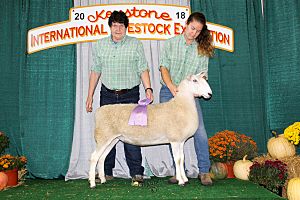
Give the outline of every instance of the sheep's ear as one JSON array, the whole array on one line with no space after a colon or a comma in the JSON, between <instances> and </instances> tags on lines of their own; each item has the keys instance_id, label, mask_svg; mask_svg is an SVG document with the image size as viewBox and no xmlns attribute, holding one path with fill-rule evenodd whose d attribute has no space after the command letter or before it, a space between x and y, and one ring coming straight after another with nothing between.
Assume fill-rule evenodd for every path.
<instances>
[{"instance_id":1,"label":"sheep's ear","mask_svg":"<svg viewBox=\"0 0 300 200\"><path fill-rule=\"evenodd\" d=\"M185 78L189 81L193 80L192 79L192 75L190 75Z\"/></svg>"},{"instance_id":2,"label":"sheep's ear","mask_svg":"<svg viewBox=\"0 0 300 200\"><path fill-rule=\"evenodd\" d=\"M206 78L207 77L207 73L206 72L203 72L196 74L197 77L202 78Z\"/></svg>"}]
</instances>

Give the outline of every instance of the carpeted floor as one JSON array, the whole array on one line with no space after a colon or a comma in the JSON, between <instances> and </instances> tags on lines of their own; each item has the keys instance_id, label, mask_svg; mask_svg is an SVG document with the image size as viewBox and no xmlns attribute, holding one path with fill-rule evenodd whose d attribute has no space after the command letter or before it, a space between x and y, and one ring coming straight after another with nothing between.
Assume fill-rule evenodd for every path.
<instances>
[{"instance_id":1,"label":"carpeted floor","mask_svg":"<svg viewBox=\"0 0 300 200\"><path fill-rule=\"evenodd\" d=\"M51 199L250 199L273 200L282 198L260 186L256 185L251 182L234 179L228 179L216 181L213 186L200 186L198 179L189 179L190 183L183 187L176 185L171 185L167 183L168 178L161 178L153 177L150 179L146 179L143 187L132 187L129 179L120 179L116 178L102 185L98 183L96 189L90 189L87 180L77 180L65 182L64 180L26 180L26 182L20 186L8 189L0 192L0 200L15 199L28 199L32 200Z\"/></svg>"}]
</instances>

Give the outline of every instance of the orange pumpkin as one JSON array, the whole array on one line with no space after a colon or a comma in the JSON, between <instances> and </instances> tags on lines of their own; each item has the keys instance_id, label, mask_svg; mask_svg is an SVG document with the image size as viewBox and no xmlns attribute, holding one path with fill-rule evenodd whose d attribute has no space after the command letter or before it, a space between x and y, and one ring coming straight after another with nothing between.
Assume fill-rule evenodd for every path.
<instances>
[{"instance_id":1,"label":"orange pumpkin","mask_svg":"<svg viewBox=\"0 0 300 200\"><path fill-rule=\"evenodd\" d=\"M8 182L8 178L6 174L4 172L0 172L0 191L4 189L6 186Z\"/></svg>"}]
</instances>

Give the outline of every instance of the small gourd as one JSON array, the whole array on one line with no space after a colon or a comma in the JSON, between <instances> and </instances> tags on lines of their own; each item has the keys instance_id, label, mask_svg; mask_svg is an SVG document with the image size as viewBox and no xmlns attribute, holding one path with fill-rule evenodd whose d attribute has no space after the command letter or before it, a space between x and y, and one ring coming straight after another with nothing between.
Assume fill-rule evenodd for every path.
<instances>
[{"instance_id":1,"label":"small gourd","mask_svg":"<svg viewBox=\"0 0 300 200\"><path fill-rule=\"evenodd\" d=\"M252 165L254 163L249 160L246 160L247 155L246 154L243 158L243 160L239 160L234 163L233 169L235 177L239 179L245 180L249 180L248 175L249 177L250 168Z\"/></svg>"},{"instance_id":2,"label":"small gourd","mask_svg":"<svg viewBox=\"0 0 300 200\"><path fill-rule=\"evenodd\" d=\"M293 179L289 180L287 188L287 195L289 200L299 200L300 198L300 178L298 177L294 178L291 178Z\"/></svg>"},{"instance_id":3,"label":"small gourd","mask_svg":"<svg viewBox=\"0 0 300 200\"><path fill-rule=\"evenodd\" d=\"M7 176L4 172L0 172L0 191L4 189L7 185L8 181L8 177Z\"/></svg>"},{"instance_id":4,"label":"small gourd","mask_svg":"<svg viewBox=\"0 0 300 200\"><path fill-rule=\"evenodd\" d=\"M268 140L267 147L268 151L271 156L271 157L279 159L281 158L294 156L296 154L295 145L289 142L287 138L285 138L283 134L280 134L278 137L275 131L271 131L274 135L275 136Z\"/></svg>"},{"instance_id":5,"label":"small gourd","mask_svg":"<svg viewBox=\"0 0 300 200\"><path fill-rule=\"evenodd\" d=\"M226 164L219 162L214 162L211 166L210 170L210 174L211 178L215 180L222 179L226 178L227 176L227 168Z\"/></svg>"}]
</instances>

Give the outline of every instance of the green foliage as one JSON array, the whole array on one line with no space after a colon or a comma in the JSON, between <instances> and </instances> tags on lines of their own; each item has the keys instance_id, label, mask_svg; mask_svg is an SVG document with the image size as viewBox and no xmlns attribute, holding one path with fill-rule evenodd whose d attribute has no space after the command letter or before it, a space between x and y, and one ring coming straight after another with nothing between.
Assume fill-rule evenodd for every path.
<instances>
[{"instance_id":1,"label":"green foliage","mask_svg":"<svg viewBox=\"0 0 300 200\"><path fill-rule=\"evenodd\" d=\"M9 142L10 142L8 137L2 132L0 130L0 156L3 152L4 154L5 149L9 147Z\"/></svg>"},{"instance_id":2,"label":"green foliage","mask_svg":"<svg viewBox=\"0 0 300 200\"><path fill-rule=\"evenodd\" d=\"M278 160L273 161L269 160L266 160L265 162L261 164L257 162L254 162L252 166L250 168L249 180L255 183L263 186L269 190L275 193L279 194L279 190L284 184L288 176L286 164Z\"/></svg>"}]
</instances>

